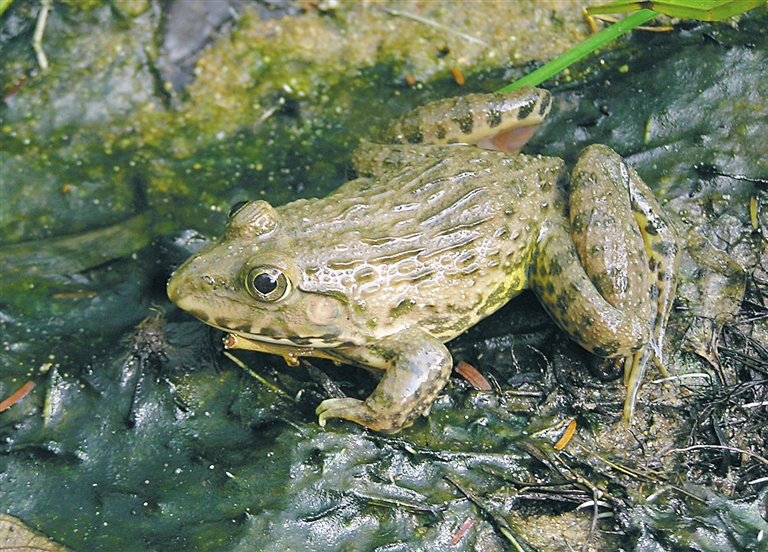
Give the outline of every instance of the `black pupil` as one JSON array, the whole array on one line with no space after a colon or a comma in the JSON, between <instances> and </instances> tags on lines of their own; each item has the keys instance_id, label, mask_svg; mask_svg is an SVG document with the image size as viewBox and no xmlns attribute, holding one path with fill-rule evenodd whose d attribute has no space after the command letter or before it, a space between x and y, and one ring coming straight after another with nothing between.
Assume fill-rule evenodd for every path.
<instances>
[{"instance_id":1,"label":"black pupil","mask_svg":"<svg viewBox=\"0 0 768 552\"><path fill-rule=\"evenodd\" d=\"M255 277L253 283L256 290L265 295L267 295L272 292L277 288L277 282L276 278L271 275L267 273L262 273Z\"/></svg>"},{"instance_id":2,"label":"black pupil","mask_svg":"<svg viewBox=\"0 0 768 552\"><path fill-rule=\"evenodd\" d=\"M229 209L228 217L230 218L236 214L242 207L248 203L248 201L240 201L231 206L230 211Z\"/></svg>"}]
</instances>

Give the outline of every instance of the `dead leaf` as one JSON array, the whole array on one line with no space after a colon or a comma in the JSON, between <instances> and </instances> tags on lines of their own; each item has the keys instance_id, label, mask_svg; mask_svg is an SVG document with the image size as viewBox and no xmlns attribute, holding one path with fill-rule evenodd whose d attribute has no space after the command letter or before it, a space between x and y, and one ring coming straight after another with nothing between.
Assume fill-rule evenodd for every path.
<instances>
[{"instance_id":1,"label":"dead leaf","mask_svg":"<svg viewBox=\"0 0 768 552\"><path fill-rule=\"evenodd\" d=\"M29 528L19 520L10 516L0 514L0 552L33 552L37 551L58 552L67 552L69 549L51 540L46 536Z\"/></svg>"}]
</instances>

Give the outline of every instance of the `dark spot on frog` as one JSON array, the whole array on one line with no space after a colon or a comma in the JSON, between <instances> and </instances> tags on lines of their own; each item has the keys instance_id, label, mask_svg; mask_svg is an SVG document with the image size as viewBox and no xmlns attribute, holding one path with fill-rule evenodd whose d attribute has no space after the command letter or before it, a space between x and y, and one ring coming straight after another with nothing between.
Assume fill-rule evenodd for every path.
<instances>
[{"instance_id":1,"label":"dark spot on frog","mask_svg":"<svg viewBox=\"0 0 768 552\"><path fill-rule=\"evenodd\" d=\"M561 325L571 337L574 340L580 343L586 342L582 333L574 324L570 324L566 323L562 320L559 321Z\"/></svg>"},{"instance_id":2,"label":"dark spot on frog","mask_svg":"<svg viewBox=\"0 0 768 552\"><path fill-rule=\"evenodd\" d=\"M405 299L399 302L398 305L391 309L389 314L392 319L397 319L401 316L408 313L415 305L417 301L410 299Z\"/></svg>"},{"instance_id":3,"label":"dark spot on frog","mask_svg":"<svg viewBox=\"0 0 768 552\"><path fill-rule=\"evenodd\" d=\"M312 340L308 338L303 337L294 335L295 336L288 336L288 339L293 343L297 345L308 346L312 344Z\"/></svg>"},{"instance_id":4,"label":"dark spot on frog","mask_svg":"<svg viewBox=\"0 0 768 552\"><path fill-rule=\"evenodd\" d=\"M385 141L390 141L396 143L403 143L418 144L423 143L424 139L418 120L411 117L404 117L398 121L386 130L383 137Z\"/></svg>"},{"instance_id":5,"label":"dark spot on frog","mask_svg":"<svg viewBox=\"0 0 768 552\"><path fill-rule=\"evenodd\" d=\"M654 236L658 235L658 231L656 227L655 227L650 223L646 225L644 229L645 233L649 235Z\"/></svg>"},{"instance_id":6,"label":"dark spot on frog","mask_svg":"<svg viewBox=\"0 0 768 552\"><path fill-rule=\"evenodd\" d=\"M607 358L615 356L617 352L620 348L620 343L612 341L598 347L595 347L592 351L595 355Z\"/></svg>"},{"instance_id":7,"label":"dark spot on frog","mask_svg":"<svg viewBox=\"0 0 768 552\"><path fill-rule=\"evenodd\" d=\"M588 217L586 213L582 213L575 216L571 222L571 229L574 233L578 234L582 234L586 231L589 224Z\"/></svg>"},{"instance_id":8,"label":"dark spot on frog","mask_svg":"<svg viewBox=\"0 0 768 552\"><path fill-rule=\"evenodd\" d=\"M465 134L472 134L474 126L474 122L473 117L471 113L468 113L463 116L455 119L456 123L458 124L461 131Z\"/></svg>"},{"instance_id":9,"label":"dark spot on frog","mask_svg":"<svg viewBox=\"0 0 768 552\"><path fill-rule=\"evenodd\" d=\"M565 312L569 311L569 308L573 303L575 299L574 294L567 291L565 291L559 295L556 300L556 304L559 311Z\"/></svg>"},{"instance_id":10,"label":"dark spot on frog","mask_svg":"<svg viewBox=\"0 0 768 552\"><path fill-rule=\"evenodd\" d=\"M223 319L219 319L215 321L215 325L222 328L226 328L230 331L234 333L249 334L253 334L252 328L248 325L237 326L233 326L229 324ZM263 332L255 332L258 334L263 334Z\"/></svg>"},{"instance_id":11,"label":"dark spot on frog","mask_svg":"<svg viewBox=\"0 0 768 552\"><path fill-rule=\"evenodd\" d=\"M515 290L516 286L501 285L491 293L486 301L486 304L480 309L483 310L493 309L505 303L509 300L509 290Z\"/></svg>"},{"instance_id":12,"label":"dark spot on frog","mask_svg":"<svg viewBox=\"0 0 768 552\"><path fill-rule=\"evenodd\" d=\"M404 125L403 134L407 142L411 144L421 144L424 140L423 134L420 127L417 125Z\"/></svg>"},{"instance_id":13,"label":"dark spot on frog","mask_svg":"<svg viewBox=\"0 0 768 552\"><path fill-rule=\"evenodd\" d=\"M436 135L438 140L444 140L447 134L446 130L443 126L443 125L438 124L436 127L437 131Z\"/></svg>"},{"instance_id":14,"label":"dark spot on frog","mask_svg":"<svg viewBox=\"0 0 768 552\"><path fill-rule=\"evenodd\" d=\"M557 259L553 259L550 264L548 268L548 274L552 277L556 277L560 276L563 272L563 267Z\"/></svg>"},{"instance_id":15,"label":"dark spot on frog","mask_svg":"<svg viewBox=\"0 0 768 552\"><path fill-rule=\"evenodd\" d=\"M553 282L549 281L545 284L544 288L544 292L547 297L553 297L555 294L555 288Z\"/></svg>"},{"instance_id":16,"label":"dark spot on frog","mask_svg":"<svg viewBox=\"0 0 768 552\"><path fill-rule=\"evenodd\" d=\"M666 242L662 241L659 241L652 244L652 248L653 252L663 257L674 257L677 253L677 247L675 243Z\"/></svg>"},{"instance_id":17,"label":"dark spot on frog","mask_svg":"<svg viewBox=\"0 0 768 552\"><path fill-rule=\"evenodd\" d=\"M539 110L539 115L543 117L547 112L551 103L552 103L552 96L550 95L546 95L546 96L542 101Z\"/></svg>"},{"instance_id":18,"label":"dark spot on frog","mask_svg":"<svg viewBox=\"0 0 768 552\"><path fill-rule=\"evenodd\" d=\"M490 128L494 128L499 125L502 121L501 112L496 109L492 109L489 111L487 123Z\"/></svg>"},{"instance_id":19,"label":"dark spot on frog","mask_svg":"<svg viewBox=\"0 0 768 552\"><path fill-rule=\"evenodd\" d=\"M601 296L605 297L613 293L615 287L609 273L604 271L597 274L593 275L591 279L595 287L599 292Z\"/></svg>"},{"instance_id":20,"label":"dark spot on frog","mask_svg":"<svg viewBox=\"0 0 768 552\"><path fill-rule=\"evenodd\" d=\"M520 107L517 116L518 120L522 120L528 117L533 111L535 107L535 102L530 102Z\"/></svg>"},{"instance_id":21,"label":"dark spot on frog","mask_svg":"<svg viewBox=\"0 0 768 552\"><path fill-rule=\"evenodd\" d=\"M544 274L544 267L538 261L539 252L535 251L530 264L528 268L529 279L539 278L538 277Z\"/></svg>"},{"instance_id":22,"label":"dark spot on frog","mask_svg":"<svg viewBox=\"0 0 768 552\"><path fill-rule=\"evenodd\" d=\"M279 335L277 331L273 328L267 327L263 327L258 333L259 335L263 335L263 336L276 338L279 337L284 337L280 335Z\"/></svg>"}]
</instances>

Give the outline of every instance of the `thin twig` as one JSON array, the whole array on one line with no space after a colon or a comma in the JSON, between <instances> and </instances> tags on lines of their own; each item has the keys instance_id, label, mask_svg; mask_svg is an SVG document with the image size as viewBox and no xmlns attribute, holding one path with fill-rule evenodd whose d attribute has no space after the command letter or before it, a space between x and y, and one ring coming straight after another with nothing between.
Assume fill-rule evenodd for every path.
<instances>
[{"instance_id":1,"label":"thin twig","mask_svg":"<svg viewBox=\"0 0 768 552\"><path fill-rule=\"evenodd\" d=\"M273 391L280 395L293 401L296 400L285 391L251 369L239 359L227 351L224 351L224 355L226 356L241 368L254 378Z\"/></svg>"},{"instance_id":2,"label":"thin twig","mask_svg":"<svg viewBox=\"0 0 768 552\"><path fill-rule=\"evenodd\" d=\"M41 0L41 9L37 21L33 37L33 48L36 54L39 65L42 71L46 71L49 66L46 54L43 49L42 42L44 33L47 23L47 19L51 6L52 0Z\"/></svg>"},{"instance_id":3,"label":"thin twig","mask_svg":"<svg viewBox=\"0 0 768 552\"><path fill-rule=\"evenodd\" d=\"M593 514L589 532L585 540L582 545L581 550L583 552L588 552L590 543L593 539L596 533L597 528L597 524L599 512L599 503L597 494L596 490L593 490Z\"/></svg>"},{"instance_id":4,"label":"thin twig","mask_svg":"<svg viewBox=\"0 0 768 552\"><path fill-rule=\"evenodd\" d=\"M438 28L457 35L467 40L481 45L490 48L489 44L477 38L441 24L433 20L427 19L415 14L383 7L378 8L391 15L409 18L433 27Z\"/></svg>"},{"instance_id":5,"label":"thin twig","mask_svg":"<svg viewBox=\"0 0 768 552\"><path fill-rule=\"evenodd\" d=\"M680 453L695 450L703 450L710 449L727 450L752 457L764 464L768 465L768 460L759 455L746 450L740 449L733 447L721 445L694 445L689 447L677 449L672 449L663 454L666 456L672 453Z\"/></svg>"}]
</instances>

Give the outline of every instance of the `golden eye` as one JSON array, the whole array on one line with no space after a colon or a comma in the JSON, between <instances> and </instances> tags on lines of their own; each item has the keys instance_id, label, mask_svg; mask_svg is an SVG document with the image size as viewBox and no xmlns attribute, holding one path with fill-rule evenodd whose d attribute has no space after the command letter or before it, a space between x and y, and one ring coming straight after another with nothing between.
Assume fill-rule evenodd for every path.
<instances>
[{"instance_id":1,"label":"golden eye","mask_svg":"<svg viewBox=\"0 0 768 552\"><path fill-rule=\"evenodd\" d=\"M259 266L250 270L246 278L246 289L253 298L263 302L274 302L283 298L289 293L291 286L288 277L278 268L271 266Z\"/></svg>"}]
</instances>

